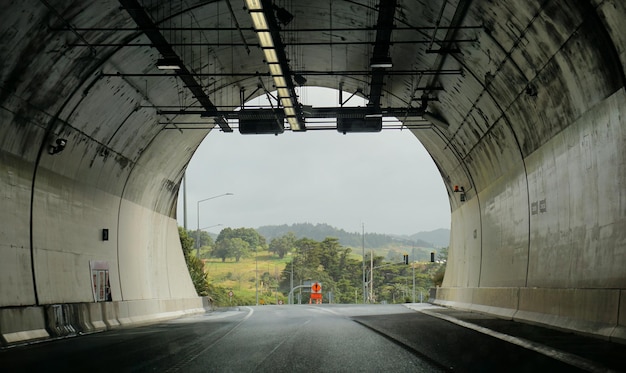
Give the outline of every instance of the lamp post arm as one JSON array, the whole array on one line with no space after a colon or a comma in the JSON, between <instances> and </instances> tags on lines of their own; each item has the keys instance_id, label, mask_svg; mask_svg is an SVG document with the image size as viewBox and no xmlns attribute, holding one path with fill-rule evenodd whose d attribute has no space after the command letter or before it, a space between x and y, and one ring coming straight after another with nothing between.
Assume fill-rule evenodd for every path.
<instances>
[{"instance_id":1,"label":"lamp post arm","mask_svg":"<svg viewBox=\"0 0 626 373\"><path fill-rule=\"evenodd\" d=\"M301 288L307 287L309 288L312 286L310 285L299 285L295 287L291 289L291 290L288 295L288 296L290 299L293 295L294 290Z\"/></svg>"},{"instance_id":2,"label":"lamp post arm","mask_svg":"<svg viewBox=\"0 0 626 373\"><path fill-rule=\"evenodd\" d=\"M215 196L214 196L197 201L197 211L196 209L197 221L196 242L196 255L199 259L200 249L200 241L199 243L200 235L200 227L199 214L200 203L206 201L220 197L229 195L233 195L233 193L225 193Z\"/></svg>"}]
</instances>

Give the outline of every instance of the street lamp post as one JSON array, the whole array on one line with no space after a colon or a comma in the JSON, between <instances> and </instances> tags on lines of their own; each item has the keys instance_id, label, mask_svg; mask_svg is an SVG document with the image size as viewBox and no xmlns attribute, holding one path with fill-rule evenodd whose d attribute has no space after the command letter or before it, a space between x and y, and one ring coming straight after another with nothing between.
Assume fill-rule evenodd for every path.
<instances>
[{"instance_id":1,"label":"street lamp post","mask_svg":"<svg viewBox=\"0 0 626 373\"><path fill-rule=\"evenodd\" d=\"M293 266L294 266L293 262L293 258L292 257L291 266L291 271L287 271L285 268L284 272L290 273L290 290L288 298L288 304L293 304L292 298L293 286L293 282L294 270Z\"/></svg>"},{"instance_id":2,"label":"street lamp post","mask_svg":"<svg viewBox=\"0 0 626 373\"><path fill-rule=\"evenodd\" d=\"M366 287L365 266L365 258L364 237L364 223L362 223L362 255L363 259L362 266L362 274L363 278L362 280L363 300L364 305L366 302L367 297L366 292L367 294Z\"/></svg>"},{"instance_id":3,"label":"street lamp post","mask_svg":"<svg viewBox=\"0 0 626 373\"><path fill-rule=\"evenodd\" d=\"M259 304L258 285L258 257L257 248L255 245L255 286L256 302L256 306L260 305Z\"/></svg>"},{"instance_id":4,"label":"street lamp post","mask_svg":"<svg viewBox=\"0 0 626 373\"><path fill-rule=\"evenodd\" d=\"M196 243L196 257L200 258L199 257L200 245L200 221L199 217L200 213L199 207L200 203L206 201L220 197L224 196L233 195L233 193L225 193L220 195L214 196L204 199L197 201L197 222Z\"/></svg>"},{"instance_id":5,"label":"street lamp post","mask_svg":"<svg viewBox=\"0 0 626 373\"><path fill-rule=\"evenodd\" d=\"M412 264L413 280L412 297L412 302L415 303L415 263L410 263Z\"/></svg>"}]
</instances>

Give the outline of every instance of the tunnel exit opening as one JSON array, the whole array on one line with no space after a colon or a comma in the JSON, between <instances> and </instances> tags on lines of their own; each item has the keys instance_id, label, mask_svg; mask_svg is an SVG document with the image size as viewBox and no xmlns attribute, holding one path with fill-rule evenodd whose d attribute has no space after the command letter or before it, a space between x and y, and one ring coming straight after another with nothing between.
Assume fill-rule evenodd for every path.
<instances>
[{"instance_id":1,"label":"tunnel exit opening","mask_svg":"<svg viewBox=\"0 0 626 373\"><path fill-rule=\"evenodd\" d=\"M205 244L211 234L214 242L227 229L261 229L273 226L326 225L343 232L367 232L367 255L371 255L370 234L388 235L399 241L409 242L400 249L383 249L373 255L387 262L399 262L393 255L410 254L410 261L429 262L430 248L426 250L423 259L418 254L420 248L410 241L412 236L421 232L446 231L446 243L437 242L437 248L447 247L450 227L450 207L445 187L436 166L413 132L421 129L407 128L395 118L381 116L382 131L375 133L337 131L338 121L332 117L307 119L307 133L285 130L275 137L271 131L264 135L239 135L241 122L231 118L228 124L235 132L211 131L198 148L188 166L178 203L178 222L193 238L198 237ZM276 264L266 259L273 255L265 248L252 254L255 260L250 258L235 262L215 258L204 245L199 252L211 280L233 285L227 288L237 299L249 284L261 284L261 293L268 297L266 302L277 303L277 287L268 287L272 279L281 276L286 263ZM302 102L312 108L339 106L341 92L331 89L316 87L301 89ZM271 100L261 97L245 103L245 110L271 110ZM367 107L367 101L355 95L342 102L347 110ZM365 256L366 239L363 244L351 245L354 256ZM218 196L232 192L232 197L215 199L208 203L196 204L210 196ZM351 292L351 301L362 299L361 289L357 295ZM394 293L390 299L405 299ZM259 269L255 269L256 258L260 258ZM425 287L415 294L428 293ZM284 260L294 260L288 253ZM320 280L314 276L308 280Z\"/></svg>"}]
</instances>

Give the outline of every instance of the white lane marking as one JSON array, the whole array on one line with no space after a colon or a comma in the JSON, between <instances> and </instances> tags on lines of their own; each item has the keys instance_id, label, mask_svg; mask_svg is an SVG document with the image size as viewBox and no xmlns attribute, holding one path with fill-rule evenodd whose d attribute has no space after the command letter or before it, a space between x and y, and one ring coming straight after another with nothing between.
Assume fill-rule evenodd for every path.
<instances>
[{"instance_id":1,"label":"white lane marking","mask_svg":"<svg viewBox=\"0 0 626 373\"><path fill-rule=\"evenodd\" d=\"M415 308L407 307L418 312L450 322L455 324L493 337L542 354L546 356L573 366L592 372L615 372L602 365L584 358L577 355L558 350L548 346L532 341L502 333L446 315L430 311L426 308Z\"/></svg>"},{"instance_id":2,"label":"white lane marking","mask_svg":"<svg viewBox=\"0 0 626 373\"><path fill-rule=\"evenodd\" d=\"M277 350L287 341L291 339L295 338L297 331L311 322L311 319L307 319L305 322L300 325L296 327L296 331L295 332L291 332L286 335L280 343L279 343L268 353L265 356L261 361L256 364L255 370L259 370L257 369Z\"/></svg>"},{"instance_id":3,"label":"white lane marking","mask_svg":"<svg viewBox=\"0 0 626 373\"><path fill-rule=\"evenodd\" d=\"M167 372L174 372L178 371L183 367L188 364L220 342L220 341L228 336L232 333L248 319L251 317L254 312L253 308L247 307L243 307L249 310L248 314L239 322L231 329L226 333L212 342L211 344L195 353L187 358L179 362L179 363L167 370Z\"/></svg>"}]
</instances>

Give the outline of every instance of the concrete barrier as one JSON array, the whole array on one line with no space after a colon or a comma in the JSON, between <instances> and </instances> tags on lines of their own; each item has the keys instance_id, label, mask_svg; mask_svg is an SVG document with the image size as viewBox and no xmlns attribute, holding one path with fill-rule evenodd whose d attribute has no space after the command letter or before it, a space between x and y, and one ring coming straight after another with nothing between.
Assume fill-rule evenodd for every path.
<instances>
[{"instance_id":1,"label":"concrete barrier","mask_svg":"<svg viewBox=\"0 0 626 373\"><path fill-rule=\"evenodd\" d=\"M0 309L0 322L1 346L6 347L12 345L54 338L60 338L114 329L121 327L139 326L206 312L210 303L206 298L194 298L159 300L144 300L92 303L80 303L47 305L35 307L24 307L4 308Z\"/></svg>"},{"instance_id":2,"label":"concrete barrier","mask_svg":"<svg viewBox=\"0 0 626 373\"><path fill-rule=\"evenodd\" d=\"M604 339L626 344L626 311L620 308L620 304L626 304L626 294L620 289L562 289L540 288L512 288L436 288L436 298L431 298L431 303L438 305L462 310L478 312L512 320L529 323Z\"/></svg>"},{"instance_id":3,"label":"concrete barrier","mask_svg":"<svg viewBox=\"0 0 626 373\"><path fill-rule=\"evenodd\" d=\"M49 338L50 336L46 328L44 309L41 307L15 307L11 308L4 308L0 309L0 329L2 346L4 346L21 343L25 341L31 341Z\"/></svg>"}]
</instances>

